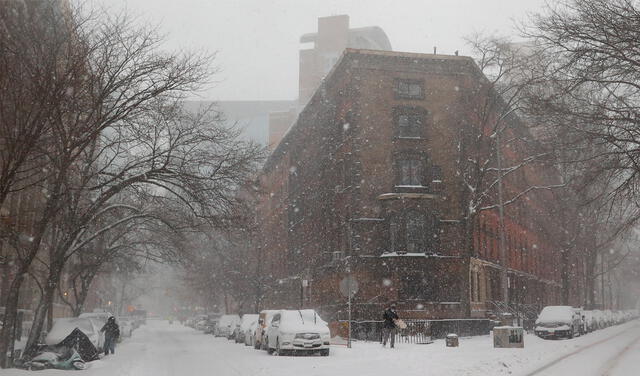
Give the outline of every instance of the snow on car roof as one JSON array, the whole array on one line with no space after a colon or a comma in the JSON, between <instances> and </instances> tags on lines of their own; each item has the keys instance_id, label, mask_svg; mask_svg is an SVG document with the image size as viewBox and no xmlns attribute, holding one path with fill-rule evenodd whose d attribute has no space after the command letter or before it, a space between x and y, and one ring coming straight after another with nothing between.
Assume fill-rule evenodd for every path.
<instances>
[{"instance_id":1,"label":"snow on car roof","mask_svg":"<svg viewBox=\"0 0 640 376\"><path fill-rule=\"evenodd\" d=\"M538 317L537 322L565 322L572 319L574 312L573 308L570 306L548 306L543 308L543 309Z\"/></svg>"},{"instance_id":2,"label":"snow on car roof","mask_svg":"<svg viewBox=\"0 0 640 376\"><path fill-rule=\"evenodd\" d=\"M242 320L240 326L243 330L245 330L249 328L253 322L257 322L259 315L257 314L246 314L242 316Z\"/></svg>"}]
</instances>

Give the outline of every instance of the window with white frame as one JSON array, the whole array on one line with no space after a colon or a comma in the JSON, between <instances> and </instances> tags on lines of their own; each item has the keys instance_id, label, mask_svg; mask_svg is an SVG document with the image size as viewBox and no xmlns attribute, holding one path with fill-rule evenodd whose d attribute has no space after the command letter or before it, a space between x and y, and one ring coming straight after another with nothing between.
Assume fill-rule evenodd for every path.
<instances>
[{"instance_id":1,"label":"window with white frame","mask_svg":"<svg viewBox=\"0 0 640 376\"><path fill-rule=\"evenodd\" d=\"M397 96L401 98L412 99L423 99L423 82L419 80L397 79L396 82L396 90Z\"/></svg>"}]
</instances>

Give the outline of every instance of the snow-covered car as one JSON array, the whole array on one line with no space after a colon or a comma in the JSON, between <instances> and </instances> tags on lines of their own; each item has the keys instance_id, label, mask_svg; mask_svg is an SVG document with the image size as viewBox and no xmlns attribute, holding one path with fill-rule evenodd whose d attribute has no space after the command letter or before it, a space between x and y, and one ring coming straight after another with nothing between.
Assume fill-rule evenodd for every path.
<instances>
[{"instance_id":1,"label":"snow-covered car","mask_svg":"<svg viewBox=\"0 0 640 376\"><path fill-rule=\"evenodd\" d=\"M612 311L610 310L605 310L603 311L605 326L608 327L614 324L614 315Z\"/></svg>"},{"instance_id":2,"label":"snow-covered car","mask_svg":"<svg viewBox=\"0 0 640 376\"><path fill-rule=\"evenodd\" d=\"M200 322L206 319L207 319L207 315L203 314L199 314L195 316L188 319L186 325L192 328L196 329L196 325Z\"/></svg>"},{"instance_id":3,"label":"snow-covered car","mask_svg":"<svg viewBox=\"0 0 640 376\"><path fill-rule=\"evenodd\" d=\"M134 329L134 320L128 318L122 317L116 319L116 321L119 326L119 327L121 338L126 338L131 337L132 333Z\"/></svg>"},{"instance_id":4,"label":"snow-covered car","mask_svg":"<svg viewBox=\"0 0 640 376\"><path fill-rule=\"evenodd\" d=\"M235 314L229 315L223 315L219 320L214 333L216 337L225 337L229 339L233 339L233 333L236 326L240 321L239 315Z\"/></svg>"},{"instance_id":5,"label":"snow-covered car","mask_svg":"<svg viewBox=\"0 0 640 376\"><path fill-rule=\"evenodd\" d=\"M257 314L244 314L242 317L241 322L237 324L234 337L236 343L245 343L247 339L246 334L250 326L253 322L257 322L259 315Z\"/></svg>"},{"instance_id":6,"label":"snow-covered car","mask_svg":"<svg viewBox=\"0 0 640 376\"><path fill-rule=\"evenodd\" d=\"M306 309L304 310L282 310L278 313L274 315L266 335L267 350L270 354L274 353L278 355L282 355L295 352L303 353L319 353L323 356L328 356L330 351L330 332L327 324L314 310Z\"/></svg>"},{"instance_id":7,"label":"snow-covered car","mask_svg":"<svg viewBox=\"0 0 640 376\"><path fill-rule=\"evenodd\" d=\"M197 321L194 326L195 329L204 332L209 326L209 322L207 318L204 318Z\"/></svg>"},{"instance_id":8,"label":"snow-covered car","mask_svg":"<svg viewBox=\"0 0 640 376\"><path fill-rule=\"evenodd\" d=\"M535 334L542 338L556 338L561 337L572 338L580 332L581 320L579 314L570 306L548 306L543 308L535 323L534 330Z\"/></svg>"},{"instance_id":9,"label":"snow-covered car","mask_svg":"<svg viewBox=\"0 0 640 376\"><path fill-rule=\"evenodd\" d=\"M280 311L276 310L262 310L259 315L258 324L254 336L253 343L255 349L267 350L266 343L263 339L274 315Z\"/></svg>"},{"instance_id":10,"label":"snow-covered car","mask_svg":"<svg viewBox=\"0 0 640 376\"><path fill-rule=\"evenodd\" d=\"M594 311L586 310L582 312L583 318L583 332L585 333L589 333L595 330L597 330L597 320Z\"/></svg>"},{"instance_id":11,"label":"snow-covered car","mask_svg":"<svg viewBox=\"0 0 640 376\"><path fill-rule=\"evenodd\" d=\"M217 325L217 319L212 319L210 318L206 320L206 323L203 331L205 335L206 334L215 334L215 330Z\"/></svg>"},{"instance_id":12,"label":"snow-covered car","mask_svg":"<svg viewBox=\"0 0 640 376\"><path fill-rule=\"evenodd\" d=\"M103 351L104 337L104 333L100 331L101 327L100 322L94 318L88 318L75 317L71 318L59 318L55 320L51 329L48 333L45 339L45 344L51 346L56 345L63 341L76 327L84 333L99 352Z\"/></svg>"},{"instance_id":13,"label":"snow-covered car","mask_svg":"<svg viewBox=\"0 0 640 376\"><path fill-rule=\"evenodd\" d=\"M595 323L597 329L602 329L606 327L604 312L600 310L593 310L592 313Z\"/></svg>"},{"instance_id":14,"label":"snow-covered car","mask_svg":"<svg viewBox=\"0 0 640 376\"><path fill-rule=\"evenodd\" d=\"M249 327L245 332L245 340L244 342L246 346L254 346L255 334L259 324L257 319L251 323Z\"/></svg>"}]
</instances>

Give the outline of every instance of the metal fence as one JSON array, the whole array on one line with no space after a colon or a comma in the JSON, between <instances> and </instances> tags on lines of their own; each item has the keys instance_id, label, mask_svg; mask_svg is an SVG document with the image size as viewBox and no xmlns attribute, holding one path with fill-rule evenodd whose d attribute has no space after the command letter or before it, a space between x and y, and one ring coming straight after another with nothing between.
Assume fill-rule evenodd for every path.
<instances>
[{"instance_id":1,"label":"metal fence","mask_svg":"<svg viewBox=\"0 0 640 376\"><path fill-rule=\"evenodd\" d=\"M460 336L467 336L488 335L491 329L500 323L486 319L460 319L458 320L404 320L407 325L406 329L398 330L396 337L396 342L403 343L412 343L417 344L428 343L434 338L445 338L447 334L454 333ZM381 342L382 336L383 321L352 321L352 338L363 341L368 341Z\"/></svg>"}]
</instances>

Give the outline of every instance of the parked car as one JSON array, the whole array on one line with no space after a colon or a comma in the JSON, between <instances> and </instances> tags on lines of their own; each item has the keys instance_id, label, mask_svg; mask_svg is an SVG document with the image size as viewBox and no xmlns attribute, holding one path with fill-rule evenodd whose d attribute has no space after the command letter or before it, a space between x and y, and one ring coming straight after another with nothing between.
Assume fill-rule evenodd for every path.
<instances>
[{"instance_id":1,"label":"parked car","mask_svg":"<svg viewBox=\"0 0 640 376\"><path fill-rule=\"evenodd\" d=\"M207 318L206 317L200 319L195 323L194 328L199 331L206 331L209 325L209 322Z\"/></svg>"},{"instance_id":2,"label":"parked car","mask_svg":"<svg viewBox=\"0 0 640 376\"><path fill-rule=\"evenodd\" d=\"M236 313L231 315L223 315L219 320L217 325L215 329L215 337L225 337L229 339L233 339L234 332L235 326L240 322L240 318Z\"/></svg>"},{"instance_id":3,"label":"parked car","mask_svg":"<svg viewBox=\"0 0 640 376\"><path fill-rule=\"evenodd\" d=\"M597 321L596 316L594 311L588 310L586 310L582 312L583 318L582 322L583 324L583 332L585 333L589 333L594 331L597 330Z\"/></svg>"},{"instance_id":4,"label":"parked car","mask_svg":"<svg viewBox=\"0 0 640 376\"><path fill-rule=\"evenodd\" d=\"M196 325L207 318L207 315L205 314L199 314L190 318L186 321L186 325L192 328L196 329Z\"/></svg>"},{"instance_id":5,"label":"parked car","mask_svg":"<svg viewBox=\"0 0 640 376\"><path fill-rule=\"evenodd\" d=\"M254 346L255 336L256 331L258 327L258 319L257 319L251 323L249 327L245 332L245 340L244 342L246 346Z\"/></svg>"},{"instance_id":6,"label":"parked car","mask_svg":"<svg viewBox=\"0 0 640 376\"><path fill-rule=\"evenodd\" d=\"M580 332L581 322L580 315L570 306L548 306L543 308L535 323L534 331L536 335L542 338L556 338L561 337L572 338Z\"/></svg>"},{"instance_id":7,"label":"parked car","mask_svg":"<svg viewBox=\"0 0 640 376\"><path fill-rule=\"evenodd\" d=\"M204 330L203 329L204 334L215 334L215 330L217 326L218 320L216 319L208 318L205 325Z\"/></svg>"},{"instance_id":8,"label":"parked car","mask_svg":"<svg viewBox=\"0 0 640 376\"><path fill-rule=\"evenodd\" d=\"M117 320L119 326L121 337L131 337L132 333L134 329L134 320L130 318L122 317L117 318Z\"/></svg>"},{"instance_id":9,"label":"parked car","mask_svg":"<svg viewBox=\"0 0 640 376\"><path fill-rule=\"evenodd\" d=\"M267 350L266 343L263 339L274 315L280 311L276 310L262 310L259 315L258 324L254 336L253 344L255 349Z\"/></svg>"},{"instance_id":10,"label":"parked car","mask_svg":"<svg viewBox=\"0 0 640 376\"><path fill-rule=\"evenodd\" d=\"M308 309L306 310L282 310L278 313L274 315L266 335L267 351L271 354L283 355L294 352L305 353L318 353L324 356L328 356L330 351L330 332L327 323L313 310Z\"/></svg>"},{"instance_id":11,"label":"parked car","mask_svg":"<svg viewBox=\"0 0 640 376\"><path fill-rule=\"evenodd\" d=\"M246 335L247 330L253 322L257 322L259 315L257 314L244 314L242 317L241 322L237 324L234 337L236 343L243 343L247 340Z\"/></svg>"}]
</instances>

